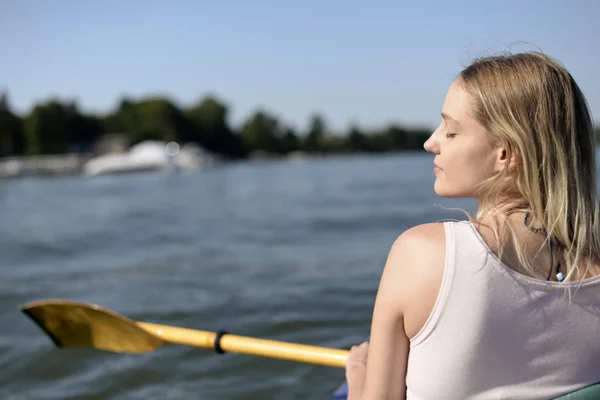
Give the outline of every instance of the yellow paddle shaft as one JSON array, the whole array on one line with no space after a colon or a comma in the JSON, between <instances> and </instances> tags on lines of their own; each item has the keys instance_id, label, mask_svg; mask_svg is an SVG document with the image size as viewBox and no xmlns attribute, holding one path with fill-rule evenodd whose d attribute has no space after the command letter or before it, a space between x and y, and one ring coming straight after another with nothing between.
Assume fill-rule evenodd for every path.
<instances>
[{"instance_id":1,"label":"yellow paddle shaft","mask_svg":"<svg viewBox=\"0 0 600 400\"><path fill-rule=\"evenodd\" d=\"M228 352L286 360L343 368L346 364L348 351L344 350L277 341L234 335L226 333L221 336L219 343L222 350ZM150 333L159 337L166 342L197 347L215 349L215 340L218 333L156 324L144 322L137 322L138 326Z\"/></svg>"}]
</instances>

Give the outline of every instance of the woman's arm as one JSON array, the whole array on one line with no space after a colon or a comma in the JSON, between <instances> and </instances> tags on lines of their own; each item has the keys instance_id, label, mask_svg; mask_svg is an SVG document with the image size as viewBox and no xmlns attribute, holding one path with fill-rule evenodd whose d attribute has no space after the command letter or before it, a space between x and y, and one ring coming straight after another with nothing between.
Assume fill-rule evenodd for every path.
<instances>
[{"instance_id":1,"label":"woman's arm","mask_svg":"<svg viewBox=\"0 0 600 400\"><path fill-rule=\"evenodd\" d=\"M443 224L424 224L408 230L397 239L391 249L381 278L375 303L368 351L365 380L361 383L359 375L353 382L349 381L349 400L363 400L406 399L406 376L409 348L409 339L425 322L431 311L441 284L445 253L445 237Z\"/></svg>"}]
</instances>

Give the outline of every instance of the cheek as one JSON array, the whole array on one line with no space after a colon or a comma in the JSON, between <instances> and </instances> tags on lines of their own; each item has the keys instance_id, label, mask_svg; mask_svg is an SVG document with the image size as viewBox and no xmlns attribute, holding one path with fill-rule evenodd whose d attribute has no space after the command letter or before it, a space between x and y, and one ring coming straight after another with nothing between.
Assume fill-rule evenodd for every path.
<instances>
[{"instance_id":1,"label":"cheek","mask_svg":"<svg viewBox=\"0 0 600 400\"><path fill-rule=\"evenodd\" d=\"M467 184L474 186L486 180L491 177L494 169L494 154L489 149L485 148L484 149L474 150L465 155L465 158L461 160L461 169L463 172L465 180L468 180Z\"/></svg>"},{"instance_id":2,"label":"cheek","mask_svg":"<svg viewBox=\"0 0 600 400\"><path fill-rule=\"evenodd\" d=\"M437 194L444 197L475 197L478 185L492 176L494 165L494 159L491 153L485 149L472 149L471 151L451 152L447 152L448 160L445 164L444 172L437 177L434 188Z\"/></svg>"}]
</instances>

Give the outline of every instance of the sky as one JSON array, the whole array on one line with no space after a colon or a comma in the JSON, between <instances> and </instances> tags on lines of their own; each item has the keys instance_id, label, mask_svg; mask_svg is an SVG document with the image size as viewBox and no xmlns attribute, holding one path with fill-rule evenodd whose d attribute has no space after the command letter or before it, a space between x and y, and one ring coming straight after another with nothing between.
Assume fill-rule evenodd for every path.
<instances>
[{"instance_id":1,"label":"sky","mask_svg":"<svg viewBox=\"0 0 600 400\"><path fill-rule=\"evenodd\" d=\"M596 123L600 126L600 1L590 0L417 1L285 0L110 0L96 1L68 0L0 0L0 91L7 91L13 110L21 114L28 112L33 104L55 97L67 100L75 99L82 111L100 113L111 112L123 96L135 99L157 95L166 96L181 107L191 106L208 95L213 95L229 106L229 123L237 127L254 112L260 109L270 112L286 124L304 130L312 113L321 113L331 130L346 130L351 123L363 127L380 127L394 122L407 126L434 127L439 123L441 107L448 87L456 75L475 58L507 51L539 50L556 58L568 68L586 95Z\"/></svg>"}]
</instances>

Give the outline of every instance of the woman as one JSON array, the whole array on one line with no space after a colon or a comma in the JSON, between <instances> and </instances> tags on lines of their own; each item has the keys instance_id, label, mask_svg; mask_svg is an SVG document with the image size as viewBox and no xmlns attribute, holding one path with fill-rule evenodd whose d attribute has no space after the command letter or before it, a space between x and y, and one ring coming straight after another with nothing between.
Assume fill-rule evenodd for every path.
<instances>
[{"instance_id":1,"label":"woman","mask_svg":"<svg viewBox=\"0 0 600 400\"><path fill-rule=\"evenodd\" d=\"M596 186L595 141L592 122L585 98L568 70L546 55L533 52L479 59L462 71L449 88L443 107L441 124L423 146L434 155L435 192L442 197L472 197L478 199L478 214L469 221L423 224L406 231L393 243L380 283L374 309L370 342L352 348L346 371L350 399L548 399L600 382L600 220Z\"/></svg>"}]
</instances>

